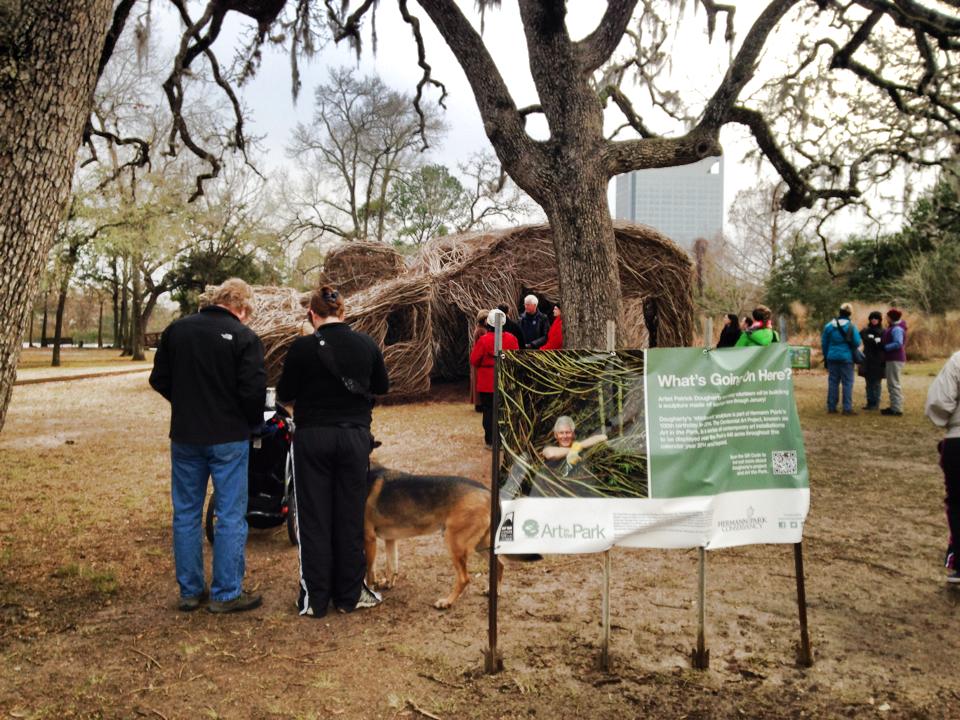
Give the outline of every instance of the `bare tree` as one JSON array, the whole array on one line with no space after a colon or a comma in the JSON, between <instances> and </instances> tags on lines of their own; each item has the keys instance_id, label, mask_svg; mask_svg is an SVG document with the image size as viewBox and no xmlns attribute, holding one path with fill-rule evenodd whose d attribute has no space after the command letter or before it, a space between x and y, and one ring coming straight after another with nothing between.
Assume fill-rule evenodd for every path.
<instances>
[{"instance_id":1,"label":"bare tree","mask_svg":"<svg viewBox=\"0 0 960 720\"><path fill-rule=\"evenodd\" d=\"M463 179L469 202L466 214L457 225L457 232L463 232L478 228L487 228L497 221L513 223L519 218L534 213L535 206L531 199L511 180L493 154L487 151L473 154L466 163L461 163L458 168Z\"/></svg>"},{"instance_id":2,"label":"bare tree","mask_svg":"<svg viewBox=\"0 0 960 720\"><path fill-rule=\"evenodd\" d=\"M783 251L785 243L802 230L806 218L803 213L787 213L781 205L788 190L786 183L780 182L762 182L754 187L739 191L729 209L728 218L733 230L733 252L728 254L731 265L729 269L734 274L755 284L763 284L776 264Z\"/></svg>"},{"instance_id":3,"label":"bare tree","mask_svg":"<svg viewBox=\"0 0 960 720\"><path fill-rule=\"evenodd\" d=\"M296 214L293 226L313 229L316 237L330 234L344 240L369 240L383 242L386 234L390 191L395 179L415 168L422 133L431 141L439 138L445 129L432 108L425 111L423 128L409 97L390 89L376 76L358 78L352 69L331 69L328 82L316 88L314 120L310 125L298 124L287 153L304 168L300 191L293 204Z\"/></svg>"}]
</instances>

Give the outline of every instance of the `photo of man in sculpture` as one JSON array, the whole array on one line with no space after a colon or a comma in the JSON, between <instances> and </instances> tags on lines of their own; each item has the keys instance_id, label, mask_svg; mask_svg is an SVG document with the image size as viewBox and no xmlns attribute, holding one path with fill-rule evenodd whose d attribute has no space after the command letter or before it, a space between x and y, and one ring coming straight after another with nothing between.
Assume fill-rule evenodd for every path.
<instances>
[{"instance_id":1,"label":"photo of man in sculpture","mask_svg":"<svg viewBox=\"0 0 960 720\"><path fill-rule=\"evenodd\" d=\"M502 438L499 479L502 498L531 497L647 497L647 466L643 406L642 353L605 353L571 350L548 353L510 353L501 361L497 391L501 393L499 425Z\"/></svg>"}]
</instances>

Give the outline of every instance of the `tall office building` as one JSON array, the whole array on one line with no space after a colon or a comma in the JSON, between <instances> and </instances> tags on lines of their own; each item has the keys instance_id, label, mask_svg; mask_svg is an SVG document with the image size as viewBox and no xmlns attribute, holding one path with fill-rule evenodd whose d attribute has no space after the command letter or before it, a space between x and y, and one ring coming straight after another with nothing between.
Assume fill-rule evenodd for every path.
<instances>
[{"instance_id":1,"label":"tall office building","mask_svg":"<svg viewBox=\"0 0 960 720\"><path fill-rule=\"evenodd\" d=\"M706 158L691 165L635 171L615 177L615 217L651 226L689 250L697 238L713 239L723 230L723 158Z\"/></svg>"}]
</instances>

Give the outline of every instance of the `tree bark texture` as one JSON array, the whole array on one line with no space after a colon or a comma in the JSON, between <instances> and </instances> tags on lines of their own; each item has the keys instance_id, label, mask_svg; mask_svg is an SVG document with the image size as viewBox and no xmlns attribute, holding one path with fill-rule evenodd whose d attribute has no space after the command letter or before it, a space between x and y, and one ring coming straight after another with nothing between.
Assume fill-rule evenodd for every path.
<instances>
[{"instance_id":1,"label":"tree bark texture","mask_svg":"<svg viewBox=\"0 0 960 720\"><path fill-rule=\"evenodd\" d=\"M143 292L139 257L132 263L133 285L131 296L131 314L130 349L131 359L135 361L141 361L145 359L144 348L144 329L142 312Z\"/></svg>"},{"instance_id":2,"label":"tree bark texture","mask_svg":"<svg viewBox=\"0 0 960 720\"><path fill-rule=\"evenodd\" d=\"M102 295L99 298L98 324L97 333L97 345L98 349L103 349L103 331L104 309L104 301Z\"/></svg>"},{"instance_id":3,"label":"tree bark texture","mask_svg":"<svg viewBox=\"0 0 960 720\"><path fill-rule=\"evenodd\" d=\"M112 10L112 0L35 0L18 4L18 9L4 16L5 22L0 28L0 430L4 423L12 389L30 302L54 238L70 189L75 156L90 108L100 57Z\"/></svg>"}]
</instances>

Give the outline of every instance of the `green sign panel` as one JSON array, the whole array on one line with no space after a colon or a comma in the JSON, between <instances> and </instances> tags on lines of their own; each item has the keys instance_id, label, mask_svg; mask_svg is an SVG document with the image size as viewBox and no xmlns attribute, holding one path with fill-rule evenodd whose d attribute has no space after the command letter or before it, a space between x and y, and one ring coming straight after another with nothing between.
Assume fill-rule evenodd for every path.
<instances>
[{"instance_id":1,"label":"green sign panel","mask_svg":"<svg viewBox=\"0 0 960 720\"><path fill-rule=\"evenodd\" d=\"M761 350L746 348L706 351L690 348L648 350L646 361L646 394L648 433L650 498L667 498L720 494L724 492L761 489L795 489L809 486L805 455L793 394L789 351L787 345L775 344Z\"/></svg>"},{"instance_id":2,"label":"green sign panel","mask_svg":"<svg viewBox=\"0 0 960 720\"><path fill-rule=\"evenodd\" d=\"M808 346L789 346L790 360L790 366L794 369L811 369L811 348Z\"/></svg>"}]
</instances>

